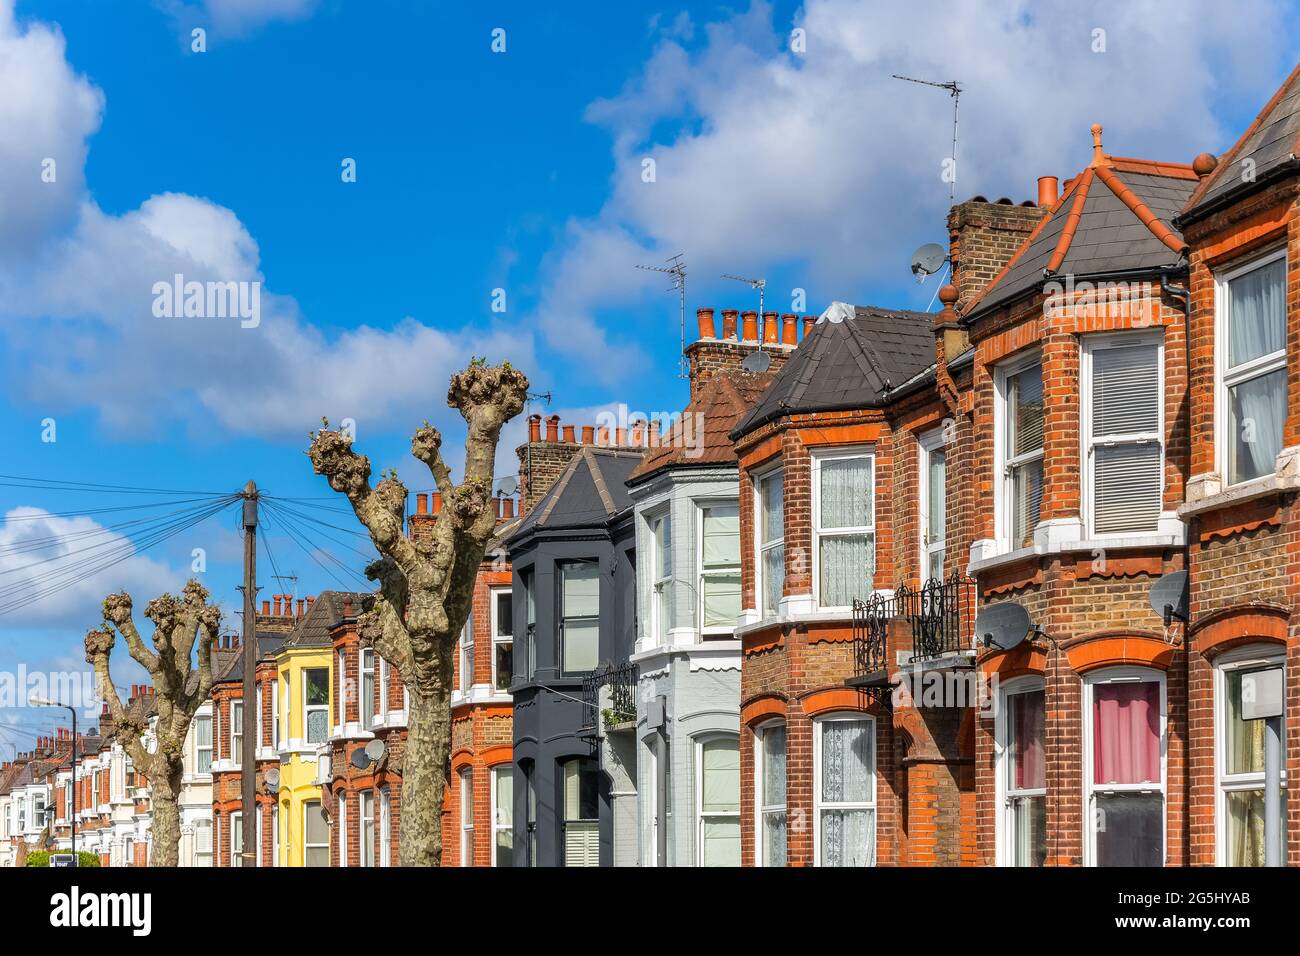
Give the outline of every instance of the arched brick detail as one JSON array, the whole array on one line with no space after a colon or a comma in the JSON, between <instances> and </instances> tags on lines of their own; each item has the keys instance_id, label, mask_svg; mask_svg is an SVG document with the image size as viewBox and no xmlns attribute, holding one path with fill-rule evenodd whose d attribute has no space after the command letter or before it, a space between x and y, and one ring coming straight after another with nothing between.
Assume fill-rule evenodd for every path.
<instances>
[{"instance_id":1,"label":"arched brick detail","mask_svg":"<svg viewBox=\"0 0 1300 956\"><path fill-rule=\"evenodd\" d=\"M1082 674L1101 667L1120 665L1146 666L1160 670L1168 670L1179 648L1168 643L1157 632L1108 630L1089 633L1062 643L1061 647L1075 673Z\"/></svg>"},{"instance_id":2,"label":"arched brick detail","mask_svg":"<svg viewBox=\"0 0 1300 956\"><path fill-rule=\"evenodd\" d=\"M481 762L484 766L491 767L498 764L511 762L512 758L512 745L499 745L485 749L480 753L479 758Z\"/></svg>"},{"instance_id":3,"label":"arched brick detail","mask_svg":"<svg viewBox=\"0 0 1300 956\"><path fill-rule=\"evenodd\" d=\"M812 692L803 697L800 703L804 714L812 718L829 712L840 711L858 711L866 713L876 714L879 708L869 704L869 697L853 688L841 687L820 690Z\"/></svg>"},{"instance_id":4,"label":"arched brick detail","mask_svg":"<svg viewBox=\"0 0 1300 956\"><path fill-rule=\"evenodd\" d=\"M452 754L451 759L451 768L453 773L473 763L474 756L472 750L468 748L461 748Z\"/></svg>"},{"instance_id":5,"label":"arched brick detail","mask_svg":"<svg viewBox=\"0 0 1300 956\"><path fill-rule=\"evenodd\" d=\"M1029 675L1042 676L1046 669L1046 653L1027 641L1008 651L993 651L988 653L979 660L979 666L984 677L990 681L995 677L1000 681L1009 680L1016 677Z\"/></svg>"},{"instance_id":6,"label":"arched brick detail","mask_svg":"<svg viewBox=\"0 0 1300 956\"><path fill-rule=\"evenodd\" d=\"M741 721L743 726L752 727L758 722L771 717L786 717L787 700L782 695L762 695L749 702L742 708Z\"/></svg>"},{"instance_id":7,"label":"arched brick detail","mask_svg":"<svg viewBox=\"0 0 1300 956\"><path fill-rule=\"evenodd\" d=\"M1286 645L1289 613L1285 607L1269 604L1247 604L1224 608L1199 619L1190 630L1193 648L1208 660L1212 660L1225 650L1244 643L1263 642L1275 642Z\"/></svg>"}]
</instances>

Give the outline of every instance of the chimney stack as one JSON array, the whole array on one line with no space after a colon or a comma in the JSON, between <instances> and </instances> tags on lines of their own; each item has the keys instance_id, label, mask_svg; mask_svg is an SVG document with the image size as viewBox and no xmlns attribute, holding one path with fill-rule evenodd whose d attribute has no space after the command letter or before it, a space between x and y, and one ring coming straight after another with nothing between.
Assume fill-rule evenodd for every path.
<instances>
[{"instance_id":1,"label":"chimney stack","mask_svg":"<svg viewBox=\"0 0 1300 956\"><path fill-rule=\"evenodd\" d=\"M1046 214L1047 207L1039 205L989 202L982 196L952 206L948 218L952 276L950 280L958 294L953 308L957 316L995 278Z\"/></svg>"}]
</instances>

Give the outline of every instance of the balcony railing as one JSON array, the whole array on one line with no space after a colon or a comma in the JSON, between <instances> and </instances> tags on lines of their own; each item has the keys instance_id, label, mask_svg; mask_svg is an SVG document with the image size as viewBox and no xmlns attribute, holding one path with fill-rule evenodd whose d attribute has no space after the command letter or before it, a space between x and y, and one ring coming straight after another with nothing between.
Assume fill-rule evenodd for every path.
<instances>
[{"instance_id":1,"label":"balcony railing","mask_svg":"<svg viewBox=\"0 0 1300 956\"><path fill-rule=\"evenodd\" d=\"M609 663L593 671L583 678L583 700L589 705L587 718L590 723L588 730L593 734L601 724L607 729L636 719L637 666L630 661L619 664ZM604 717L601 723L596 722L596 716ZM601 692L608 687L608 694Z\"/></svg>"},{"instance_id":2,"label":"balcony railing","mask_svg":"<svg viewBox=\"0 0 1300 956\"><path fill-rule=\"evenodd\" d=\"M874 594L868 599L854 601L852 615L854 651L854 678L850 683L860 687L884 686L888 684L891 664L887 657L887 635L892 620L904 620L910 627L913 649L909 663L932 660L974 648L974 619L976 608L976 583L971 579L955 575L945 580L930 580L917 590L901 584L891 595Z\"/></svg>"}]
</instances>

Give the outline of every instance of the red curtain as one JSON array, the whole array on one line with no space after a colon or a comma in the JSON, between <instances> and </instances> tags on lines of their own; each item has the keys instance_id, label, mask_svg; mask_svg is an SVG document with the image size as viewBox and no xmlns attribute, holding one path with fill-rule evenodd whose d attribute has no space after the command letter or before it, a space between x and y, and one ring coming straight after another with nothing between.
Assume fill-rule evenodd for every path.
<instances>
[{"instance_id":1,"label":"red curtain","mask_svg":"<svg viewBox=\"0 0 1300 956\"><path fill-rule=\"evenodd\" d=\"M1094 782L1100 784L1159 783L1161 774L1160 739L1159 683L1147 682L1100 684L1094 687L1093 724Z\"/></svg>"}]
</instances>

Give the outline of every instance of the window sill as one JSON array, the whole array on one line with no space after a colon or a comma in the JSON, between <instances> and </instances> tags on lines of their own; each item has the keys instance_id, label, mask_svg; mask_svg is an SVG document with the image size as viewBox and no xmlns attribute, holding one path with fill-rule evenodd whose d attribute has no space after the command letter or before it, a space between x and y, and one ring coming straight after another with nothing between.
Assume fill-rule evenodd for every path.
<instances>
[{"instance_id":1,"label":"window sill","mask_svg":"<svg viewBox=\"0 0 1300 956\"><path fill-rule=\"evenodd\" d=\"M1193 501L1189 501L1178 509L1178 515L1185 520L1213 511L1271 496L1300 490L1300 473L1274 473L1212 493ZM1203 482L1202 486L1218 487L1219 481L1217 476L1213 476L1213 482Z\"/></svg>"},{"instance_id":2,"label":"window sill","mask_svg":"<svg viewBox=\"0 0 1300 956\"><path fill-rule=\"evenodd\" d=\"M1092 554L1113 550L1182 548L1186 543L1186 533L1171 534L1149 533L1133 535L1047 542L1002 552L996 550L996 543L987 539L976 541L971 547L971 559L967 568L967 575L974 576L1034 558L1070 553L1083 553Z\"/></svg>"},{"instance_id":3,"label":"window sill","mask_svg":"<svg viewBox=\"0 0 1300 956\"><path fill-rule=\"evenodd\" d=\"M750 634L778 627L783 628L800 624L815 623L831 623L851 621L853 611L849 608L836 611L812 611L781 614L766 618L735 628L735 636L739 641Z\"/></svg>"}]
</instances>

